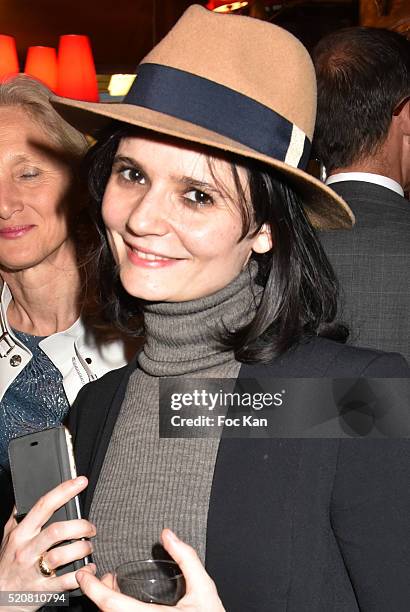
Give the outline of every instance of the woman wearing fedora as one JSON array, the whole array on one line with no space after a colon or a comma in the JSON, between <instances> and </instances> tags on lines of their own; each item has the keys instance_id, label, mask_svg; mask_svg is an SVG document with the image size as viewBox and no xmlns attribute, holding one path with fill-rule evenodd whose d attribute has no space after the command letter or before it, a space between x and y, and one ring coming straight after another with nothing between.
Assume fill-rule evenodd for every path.
<instances>
[{"instance_id":1,"label":"woman wearing fedora","mask_svg":"<svg viewBox=\"0 0 410 612\"><path fill-rule=\"evenodd\" d=\"M140 65L136 82L123 104L109 105L54 99L55 108L77 127L108 124L90 155L90 186L97 220L105 245L101 267L101 284L108 315L135 334L130 322L142 314L146 341L135 362L82 389L70 415L69 425L74 437L78 473L89 477L83 500L84 521L39 529L56 506L86 487L85 479L69 483L49 493L18 526L10 518L0 563L2 587L12 591L22 581L32 589L62 590L80 585L102 610L136 610L169 609L136 602L114 591L110 575L102 583L90 573L55 577L52 570L90 550L85 541L49 549L57 541L93 536L93 559L101 576L123 562L157 555L160 532L165 549L178 561L187 579L187 591L174 610L328 612L407 610L410 597L409 566L410 446L406 440L358 440L343 436L326 439L228 437L182 438L159 437L159 395L166 378L182 388L187 378L231 379L409 377L409 367L400 356L345 346L346 329L335 322L337 283L312 227L351 227L354 218L344 201L305 172L315 115L315 78L307 51L292 35L274 25L244 17L219 15L193 5ZM75 604L82 610L93 607L88 599ZM44 577L44 562L52 574Z\"/></svg>"}]
</instances>

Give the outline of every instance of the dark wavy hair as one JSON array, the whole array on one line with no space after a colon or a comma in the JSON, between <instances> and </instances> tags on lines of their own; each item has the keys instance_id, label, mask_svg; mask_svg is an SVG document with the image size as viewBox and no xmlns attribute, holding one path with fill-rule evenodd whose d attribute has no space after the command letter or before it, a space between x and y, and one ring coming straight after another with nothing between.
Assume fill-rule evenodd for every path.
<instances>
[{"instance_id":1,"label":"dark wavy hair","mask_svg":"<svg viewBox=\"0 0 410 612\"><path fill-rule=\"evenodd\" d=\"M283 177L270 167L259 162L230 154L226 157L230 162L238 196L243 228L241 239L250 232L256 234L265 223L269 226L272 233L274 248L262 255L253 253L252 257L258 262L257 284L263 287L262 297L252 322L235 332L222 331L219 339L223 350L233 350L237 360L244 363L269 362L272 358L305 339L317 335L345 342L348 336L348 330L344 325L335 323L337 307L338 285L335 275L314 230L307 218L300 198ZM86 157L93 213L103 244L100 261L100 281L101 301L107 318L124 331L136 334L141 334L142 304L138 299L129 295L122 287L117 267L110 250L101 214L101 206L105 188L109 179L114 158L122 138L140 133L139 129L124 124L116 123L102 135ZM239 178L238 164L247 171L251 205ZM214 160L221 155L217 152L213 153L208 149L206 153L214 178L218 181L214 167Z\"/></svg>"}]
</instances>

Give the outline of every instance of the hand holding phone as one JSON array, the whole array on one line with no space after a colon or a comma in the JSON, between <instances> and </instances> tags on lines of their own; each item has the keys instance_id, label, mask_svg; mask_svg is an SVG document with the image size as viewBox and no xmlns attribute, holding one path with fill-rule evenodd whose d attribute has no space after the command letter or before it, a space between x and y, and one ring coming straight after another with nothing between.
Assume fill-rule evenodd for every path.
<instances>
[{"instance_id":1,"label":"hand holding phone","mask_svg":"<svg viewBox=\"0 0 410 612\"><path fill-rule=\"evenodd\" d=\"M6 525L0 556L0 591L53 591L58 592L71 591L79 586L74 571L49 577L43 576L39 569L39 558L47 550L47 564L52 568L70 564L91 553L90 541L79 539L92 537L96 531L94 525L83 519L70 520L46 525L55 512L83 490L87 485L87 480L84 476L72 480L66 481L42 497L18 525L13 514ZM95 574L95 566L91 564L82 569ZM60 541L74 541L73 543L53 548ZM30 605L26 612L33 612L36 608ZM18 610L22 612L26 608L22 607Z\"/></svg>"},{"instance_id":2,"label":"hand holding phone","mask_svg":"<svg viewBox=\"0 0 410 612\"><path fill-rule=\"evenodd\" d=\"M70 435L67 429L62 426L58 426L18 437L12 439L9 445L9 457L17 514L16 518L18 523L42 496L62 482L77 477ZM77 498L69 500L66 505L57 511L50 520L66 520L81 518Z\"/></svg>"},{"instance_id":3,"label":"hand holding phone","mask_svg":"<svg viewBox=\"0 0 410 612\"><path fill-rule=\"evenodd\" d=\"M18 523L43 495L66 480L77 477L70 434L64 426L58 426L12 439L9 445L9 457L17 514L16 519ZM76 496L55 511L46 524L61 521L80 519L81 516L78 497ZM57 573L61 574L80 569L89 561L85 559L57 568Z\"/></svg>"}]
</instances>

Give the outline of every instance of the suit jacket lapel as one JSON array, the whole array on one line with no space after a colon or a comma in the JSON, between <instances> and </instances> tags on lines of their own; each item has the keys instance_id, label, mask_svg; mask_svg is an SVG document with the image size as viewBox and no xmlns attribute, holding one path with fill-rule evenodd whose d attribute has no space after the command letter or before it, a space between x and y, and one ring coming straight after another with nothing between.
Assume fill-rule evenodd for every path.
<instances>
[{"instance_id":1,"label":"suit jacket lapel","mask_svg":"<svg viewBox=\"0 0 410 612\"><path fill-rule=\"evenodd\" d=\"M73 435L74 441L74 448L78 474L85 474L90 482L82 497L83 515L88 517L93 496L109 443L122 403L126 390L129 378L135 369L135 359L127 367L120 370L111 372L102 379L98 385L92 385L90 390L92 401L88 400L88 386L84 388L79 404L85 407L79 410L74 406L68 422L68 426Z\"/></svg>"},{"instance_id":2,"label":"suit jacket lapel","mask_svg":"<svg viewBox=\"0 0 410 612\"><path fill-rule=\"evenodd\" d=\"M97 437L97 444L94 450L91 460L89 476L89 484L86 491L86 496L84 502L84 510L87 517L91 506L92 499L99 476L114 427L120 411L131 371L128 376L123 378L114 395L111 402L111 408L106 415L105 420L101 429L101 433Z\"/></svg>"}]
</instances>

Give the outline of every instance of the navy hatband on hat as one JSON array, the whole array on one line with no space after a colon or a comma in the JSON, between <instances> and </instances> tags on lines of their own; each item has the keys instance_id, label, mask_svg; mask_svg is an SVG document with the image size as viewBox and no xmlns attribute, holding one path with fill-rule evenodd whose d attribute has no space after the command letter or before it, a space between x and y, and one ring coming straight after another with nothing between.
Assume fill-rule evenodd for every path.
<instances>
[{"instance_id":1,"label":"navy hatband on hat","mask_svg":"<svg viewBox=\"0 0 410 612\"><path fill-rule=\"evenodd\" d=\"M300 169L305 169L309 159L311 144L304 132L282 116L264 105L241 93L207 79L182 70L158 64L147 63L140 65L137 77L123 103L139 106L169 115L228 137L254 150Z\"/></svg>"}]
</instances>

